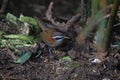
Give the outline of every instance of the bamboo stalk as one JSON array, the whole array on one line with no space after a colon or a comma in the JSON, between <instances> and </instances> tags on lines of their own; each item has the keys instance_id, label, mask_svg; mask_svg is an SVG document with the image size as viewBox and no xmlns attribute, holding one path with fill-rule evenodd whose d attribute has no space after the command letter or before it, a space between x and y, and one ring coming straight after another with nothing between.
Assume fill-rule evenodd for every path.
<instances>
[{"instance_id":1,"label":"bamboo stalk","mask_svg":"<svg viewBox=\"0 0 120 80\"><path fill-rule=\"evenodd\" d=\"M91 15L91 1L89 0L87 0L87 6L86 4L87 10L87 16L90 17Z\"/></svg>"},{"instance_id":2,"label":"bamboo stalk","mask_svg":"<svg viewBox=\"0 0 120 80\"><path fill-rule=\"evenodd\" d=\"M107 0L100 0L100 9L104 9L107 5Z\"/></svg>"},{"instance_id":3,"label":"bamboo stalk","mask_svg":"<svg viewBox=\"0 0 120 80\"><path fill-rule=\"evenodd\" d=\"M94 16L97 12L98 14L99 8L99 0L93 0L91 1L92 11L92 16Z\"/></svg>"},{"instance_id":4,"label":"bamboo stalk","mask_svg":"<svg viewBox=\"0 0 120 80\"><path fill-rule=\"evenodd\" d=\"M96 49L98 52L102 52L100 51L104 52L106 48L104 45L103 41L106 36L105 35L105 28L107 23L107 19L103 19L98 26L98 29L96 33L96 39L95 37L96 42L95 46L96 44ZM107 0L100 0L100 4L99 2L100 6L101 11L102 10L106 8L107 6ZM106 44L106 43L105 42L105 44Z\"/></svg>"},{"instance_id":5,"label":"bamboo stalk","mask_svg":"<svg viewBox=\"0 0 120 80\"><path fill-rule=\"evenodd\" d=\"M106 36L103 42L104 45L102 45L106 47L104 48L107 48L107 50L110 45L110 39L109 41L110 37L111 29L113 25L116 14L119 6L119 2L120 2L119 0L114 0L113 6L111 12L110 17L108 21L107 27L105 32L105 36Z\"/></svg>"},{"instance_id":6,"label":"bamboo stalk","mask_svg":"<svg viewBox=\"0 0 120 80\"><path fill-rule=\"evenodd\" d=\"M87 24L81 33L85 36L83 37L87 37L90 33L100 21L105 19L107 16L108 11L109 11L112 6L110 6L106 7L104 10L100 10L96 15L91 18L91 19Z\"/></svg>"}]
</instances>

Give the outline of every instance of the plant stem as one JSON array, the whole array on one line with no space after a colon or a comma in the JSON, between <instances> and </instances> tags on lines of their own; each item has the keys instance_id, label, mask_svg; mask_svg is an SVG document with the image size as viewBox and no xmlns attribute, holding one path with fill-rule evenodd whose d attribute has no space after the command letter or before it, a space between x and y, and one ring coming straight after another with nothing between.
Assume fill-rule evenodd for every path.
<instances>
[{"instance_id":1,"label":"plant stem","mask_svg":"<svg viewBox=\"0 0 120 80\"><path fill-rule=\"evenodd\" d=\"M92 5L92 16L94 16L97 12L98 14L99 8L99 0L92 0L91 5L92 3L91 7Z\"/></svg>"},{"instance_id":2,"label":"plant stem","mask_svg":"<svg viewBox=\"0 0 120 80\"><path fill-rule=\"evenodd\" d=\"M104 46L108 49L108 48L110 45L110 37L111 29L115 20L115 18L119 5L120 0L119 2L119 0L114 0L113 6L111 12L110 17L108 21L107 27L105 32L105 36L106 36L103 42Z\"/></svg>"},{"instance_id":3,"label":"plant stem","mask_svg":"<svg viewBox=\"0 0 120 80\"><path fill-rule=\"evenodd\" d=\"M105 34L105 28L107 23L107 19L103 19L98 26L98 29L96 33L96 39L95 37L96 45L95 43L97 51L100 52L102 51L103 53L105 51L106 47L102 45L106 44L107 43L103 43L104 38L106 37ZM107 0L100 0L100 9L102 10L106 8L107 4Z\"/></svg>"}]
</instances>

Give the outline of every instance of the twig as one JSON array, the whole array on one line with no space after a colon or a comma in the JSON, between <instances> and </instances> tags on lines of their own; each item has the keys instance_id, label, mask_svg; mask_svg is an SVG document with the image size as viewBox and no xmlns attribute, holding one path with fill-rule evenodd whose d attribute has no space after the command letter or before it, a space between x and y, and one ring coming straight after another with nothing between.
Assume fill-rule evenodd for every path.
<instances>
[{"instance_id":1,"label":"twig","mask_svg":"<svg viewBox=\"0 0 120 80\"><path fill-rule=\"evenodd\" d=\"M8 3L8 0L3 0L2 7L1 5L0 13L4 13Z\"/></svg>"},{"instance_id":2,"label":"twig","mask_svg":"<svg viewBox=\"0 0 120 80\"><path fill-rule=\"evenodd\" d=\"M56 27L53 28L63 31L64 31L63 28L64 27L65 23L55 22L54 18L53 17L53 11L52 13L53 6L53 2L50 2L49 7L48 5L48 10L46 12L46 16L47 20L51 22L52 24L56 26ZM62 28L60 28L61 26Z\"/></svg>"},{"instance_id":3,"label":"twig","mask_svg":"<svg viewBox=\"0 0 120 80\"><path fill-rule=\"evenodd\" d=\"M0 73L0 75L2 79L2 80L6 80L4 76Z\"/></svg>"},{"instance_id":4,"label":"twig","mask_svg":"<svg viewBox=\"0 0 120 80\"><path fill-rule=\"evenodd\" d=\"M0 73L0 75L2 78L3 79L0 78L0 80L19 80L17 79L21 80L19 78L15 78L12 76L2 76L5 75Z\"/></svg>"},{"instance_id":5,"label":"twig","mask_svg":"<svg viewBox=\"0 0 120 80\"><path fill-rule=\"evenodd\" d=\"M115 26L113 27L120 26L120 23L118 23L112 26Z\"/></svg>"},{"instance_id":6,"label":"twig","mask_svg":"<svg viewBox=\"0 0 120 80\"><path fill-rule=\"evenodd\" d=\"M46 16L48 20L49 20L53 23L55 23L53 17L52 8L53 10L53 2L50 2L48 9L46 12Z\"/></svg>"}]
</instances>

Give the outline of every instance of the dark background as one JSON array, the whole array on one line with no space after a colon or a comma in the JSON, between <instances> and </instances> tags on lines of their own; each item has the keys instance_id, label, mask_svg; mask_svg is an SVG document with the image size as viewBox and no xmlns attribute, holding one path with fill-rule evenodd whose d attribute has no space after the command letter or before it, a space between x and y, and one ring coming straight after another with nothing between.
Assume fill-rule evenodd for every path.
<instances>
[{"instance_id":1,"label":"dark background","mask_svg":"<svg viewBox=\"0 0 120 80\"><path fill-rule=\"evenodd\" d=\"M36 16L34 15L40 16L38 15L44 16L45 12L46 11L48 6L51 1L52 0L9 0L9 1L6 11L7 12L13 13L14 15L18 16L22 13L23 15L32 16ZM76 11L80 4L80 0L53 0L54 4L53 12L55 16L70 16L76 13ZM0 0L0 7L1 5L3 0Z\"/></svg>"}]
</instances>

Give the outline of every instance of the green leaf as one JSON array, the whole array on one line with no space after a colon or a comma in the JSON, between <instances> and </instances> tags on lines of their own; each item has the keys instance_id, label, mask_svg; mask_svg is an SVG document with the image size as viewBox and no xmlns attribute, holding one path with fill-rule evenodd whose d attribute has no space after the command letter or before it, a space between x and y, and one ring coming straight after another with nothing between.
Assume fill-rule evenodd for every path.
<instances>
[{"instance_id":1,"label":"green leaf","mask_svg":"<svg viewBox=\"0 0 120 80\"><path fill-rule=\"evenodd\" d=\"M0 36L4 34L5 34L5 32L0 30Z\"/></svg>"},{"instance_id":2,"label":"green leaf","mask_svg":"<svg viewBox=\"0 0 120 80\"><path fill-rule=\"evenodd\" d=\"M3 35L4 38L14 39L18 39L28 41L29 42L34 41L34 38L31 36L18 34L12 34L10 35Z\"/></svg>"},{"instance_id":3,"label":"green leaf","mask_svg":"<svg viewBox=\"0 0 120 80\"><path fill-rule=\"evenodd\" d=\"M31 56L32 55L28 52L23 53L20 57L19 57L15 60L14 61L15 63L24 64L28 59L29 61L29 59Z\"/></svg>"},{"instance_id":4,"label":"green leaf","mask_svg":"<svg viewBox=\"0 0 120 80\"><path fill-rule=\"evenodd\" d=\"M34 30L37 35L41 30L41 28L39 27L37 22L36 19L28 16L25 16L21 14L19 18L18 17L19 21L20 21L24 23L27 23L33 25L35 30Z\"/></svg>"},{"instance_id":5,"label":"green leaf","mask_svg":"<svg viewBox=\"0 0 120 80\"><path fill-rule=\"evenodd\" d=\"M78 63L69 63L71 64L67 64L64 66L71 68L75 68L80 67L80 64Z\"/></svg>"},{"instance_id":6,"label":"green leaf","mask_svg":"<svg viewBox=\"0 0 120 80\"><path fill-rule=\"evenodd\" d=\"M28 42L23 40L17 39L8 39L0 38L0 47L2 48L7 47L15 51L16 52L20 52L22 51L18 49L21 48L33 47L36 46L36 43L33 42L33 43Z\"/></svg>"},{"instance_id":7,"label":"green leaf","mask_svg":"<svg viewBox=\"0 0 120 80\"><path fill-rule=\"evenodd\" d=\"M70 56L66 56L61 59L64 60L71 61L72 60Z\"/></svg>"},{"instance_id":8,"label":"green leaf","mask_svg":"<svg viewBox=\"0 0 120 80\"><path fill-rule=\"evenodd\" d=\"M20 21L22 22L26 22L35 26L37 25L37 21L33 18L31 17L25 16L21 14L19 18Z\"/></svg>"},{"instance_id":9,"label":"green leaf","mask_svg":"<svg viewBox=\"0 0 120 80\"><path fill-rule=\"evenodd\" d=\"M7 13L6 18L12 23L17 25L17 17L10 13Z\"/></svg>"}]
</instances>

